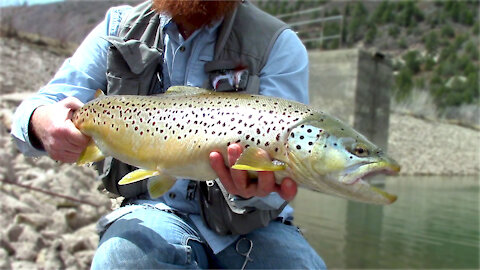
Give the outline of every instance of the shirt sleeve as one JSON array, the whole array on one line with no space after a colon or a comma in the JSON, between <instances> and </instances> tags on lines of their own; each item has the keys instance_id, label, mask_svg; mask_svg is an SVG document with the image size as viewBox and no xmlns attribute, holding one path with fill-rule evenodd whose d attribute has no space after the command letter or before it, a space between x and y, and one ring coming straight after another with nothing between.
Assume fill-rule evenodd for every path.
<instances>
[{"instance_id":1,"label":"shirt sleeve","mask_svg":"<svg viewBox=\"0 0 480 270\"><path fill-rule=\"evenodd\" d=\"M260 94L268 96L273 96L296 101L307 104L309 100L308 84L309 76L308 70L309 64L307 50L296 34L291 29L286 29L281 33L273 46L266 64L260 73Z\"/></svg>"},{"instance_id":2,"label":"shirt sleeve","mask_svg":"<svg viewBox=\"0 0 480 270\"><path fill-rule=\"evenodd\" d=\"M72 96L77 98L84 103L92 99L96 90L99 89L105 90L106 86L106 62L108 46L108 42L102 38L107 35L116 35L121 18L123 13L131 7L126 6L122 6L109 9L104 20L93 29L70 58L66 59L58 71L50 82L39 90L37 94L23 101L16 110L13 121L11 134L20 151L29 156L36 156L45 155L46 152L33 146L30 140L29 133L29 127L30 119L35 109L41 106L55 103L67 97Z\"/></svg>"},{"instance_id":3,"label":"shirt sleeve","mask_svg":"<svg viewBox=\"0 0 480 270\"><path fill-rule=\"evenodd\" d=\"M292 30L288 29L281 33L273 46L266 64L260 74L260 95L274 96L296 101L307 104L309 101L308 82L309 78L308 69L309 65L308 56L306 49L296 34ZM246 200L236 196L233 200L234 205L239 208L252 207L264 210L270 210L279 209L285 201L278 194L274 192L265 197L254 197Z\"/></svg>"}]
</instances>

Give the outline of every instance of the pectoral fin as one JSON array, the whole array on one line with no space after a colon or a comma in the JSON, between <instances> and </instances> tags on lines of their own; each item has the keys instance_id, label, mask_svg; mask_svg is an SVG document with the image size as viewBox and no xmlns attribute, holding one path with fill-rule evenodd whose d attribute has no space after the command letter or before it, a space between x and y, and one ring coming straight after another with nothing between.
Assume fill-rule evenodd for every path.
<instances>
[{"instance_id":1,"label":"pectoral fin","mask_svg":"<svg viewBox=\"0 0 480 270\"><path fill-rule=\"evenodd\" d=\"M176 178L171 176L165 175L159 175L148 179L148 191L151 198L157 198L161 196L166 192L175 184L176 180Z\"/></svg>"},{"instance_id":2,"label":"pectoral fin","mask_svg":"<svg viewBox=\"0 0 480 270\"><path fill-rule=\"evenodd\" d=\"M76 162L77 165L82 165L93 162L99 161L104 159L105 157L101 151L96 145L92 139L91 141L87 147L85 148Z\"/></svg>"},{"instance_id":3,"label":"pectoral fin","mask_svg":"<svg viewBox=\"0 0 480 270\"><path fill-rule=\"evenodd\" d=\"M250 147L245 149L239 158L236 162L231 168L239 170L262 171L278 171L285 170L287 166L283 162L276 160L272 161L267 152L261 148L255 147Z\"/></svg>"},{"instance_id":4,"label":"pectoral fin","mask_svg":"<svg viewBox=\"0 0 480 270\"><path fill-rule=\"evenodd\" d=\"M124 185L132 183L139 181L158 175L160 173L157 171L148 170L142 169L138 169L136 170L131 172L126 175L120 180L118 184L120 185Z\"/></svg>"}]
</instances>

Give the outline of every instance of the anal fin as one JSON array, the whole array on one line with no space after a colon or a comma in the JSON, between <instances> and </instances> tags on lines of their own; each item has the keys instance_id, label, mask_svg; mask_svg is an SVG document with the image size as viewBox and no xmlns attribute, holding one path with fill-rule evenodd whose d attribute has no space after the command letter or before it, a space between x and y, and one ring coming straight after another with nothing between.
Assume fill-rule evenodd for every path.
<instances>
[{"instance_id":1,"label":"anal fin","mask_svg":"<svg viewBox=\"0 0 480 270\"><path fill-rule=\"evenodd\" d=\"M176 180L176 178L171 176L162 174L163 175L158 175L148 179L148 191L151 198L157 198L161 196L165 193L175 184Z\"/></svg>"}]
</instances>

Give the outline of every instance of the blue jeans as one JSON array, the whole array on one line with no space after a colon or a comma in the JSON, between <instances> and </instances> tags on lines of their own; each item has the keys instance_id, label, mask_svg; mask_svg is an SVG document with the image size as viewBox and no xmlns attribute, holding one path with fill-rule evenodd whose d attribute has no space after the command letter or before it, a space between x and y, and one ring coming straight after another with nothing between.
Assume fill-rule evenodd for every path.
<instances>
[{"instance_id":1,"label":"blue jeans","mask_svg":"<svg viewBox=\"0 0 480 270\"><path fill-rule=\"evenodd\" d=\"M246 263L246 268L261 269L267 268L272 269L322 269L326 268L324 262L302 236L297 227L274 221L268 226L254 231L242 237L235 243L216 255L202 241L200 236L186 217L152 207L142 206L120 217L110 225L101 238L92 263L92 269L157 269L190 268L202 269L215 268L230 268L240 269L246 260L245 254L251 247L250 260Z\"/></svg>"}]
</instances>

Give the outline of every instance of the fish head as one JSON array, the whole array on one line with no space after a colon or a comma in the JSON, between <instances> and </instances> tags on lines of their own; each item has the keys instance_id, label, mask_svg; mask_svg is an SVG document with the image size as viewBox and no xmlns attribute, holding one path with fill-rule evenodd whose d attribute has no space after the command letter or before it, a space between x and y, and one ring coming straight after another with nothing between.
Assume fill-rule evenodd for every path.
<instances>
[{"instance_id":1,"label":"fish head","mask_svg":"<svg viewBox=\"0 0 480 270\"><path fill-rule=\"evenodd\" d=\"M392 175L400 172L400 167L396 161L386 155L381 149L355 130L335 118L331 118L326 115L322 115L319 119L309 119L292 128L287 139L287 154L290 161L289 166L297 181L308 188L322 192L335 195L362 202L381 204L390 204L396 200L396 196L372 186L363 179L378 174L387 174Z\"/></svg>"}]
</instances>

